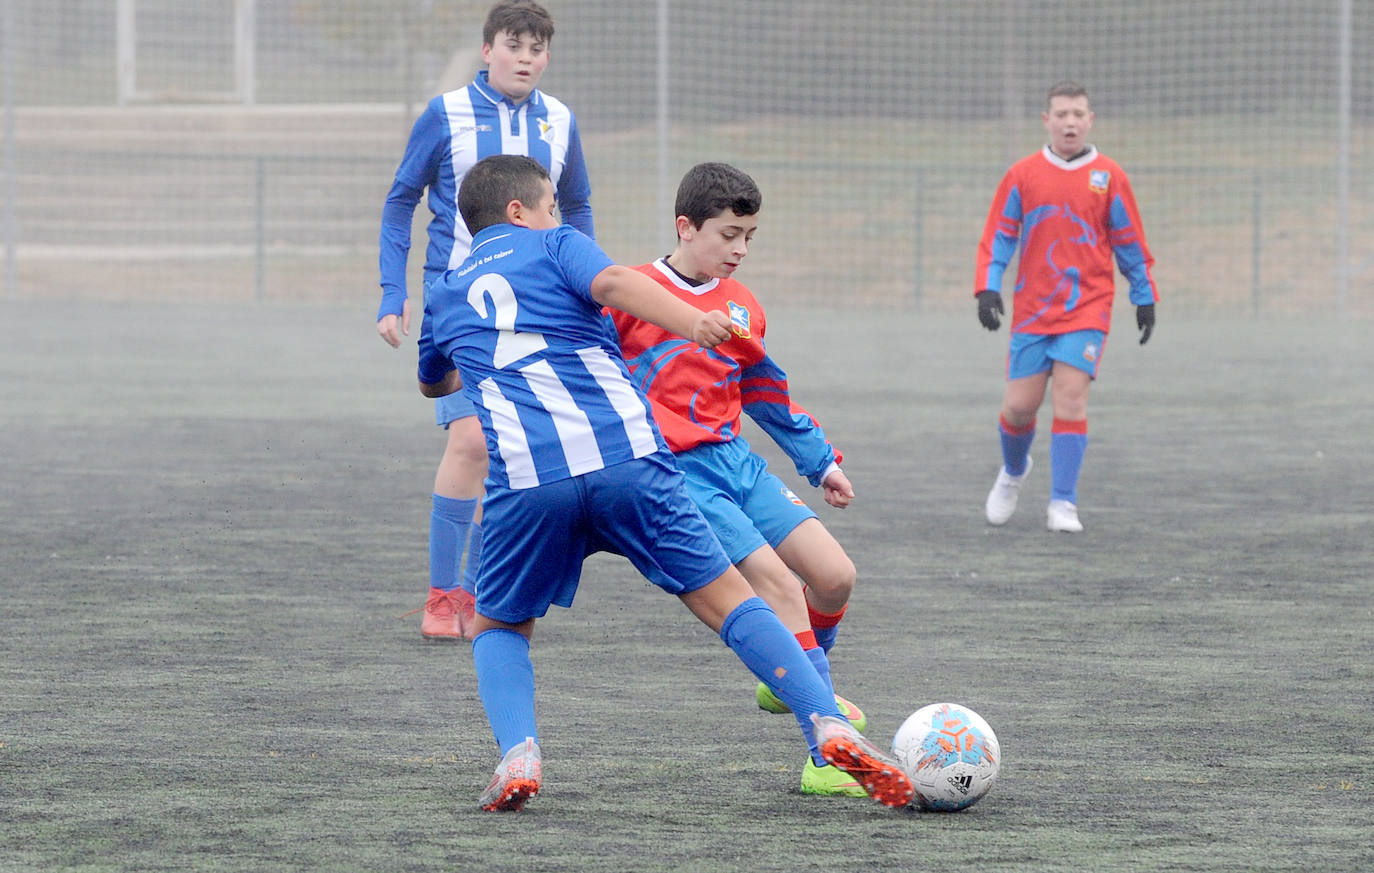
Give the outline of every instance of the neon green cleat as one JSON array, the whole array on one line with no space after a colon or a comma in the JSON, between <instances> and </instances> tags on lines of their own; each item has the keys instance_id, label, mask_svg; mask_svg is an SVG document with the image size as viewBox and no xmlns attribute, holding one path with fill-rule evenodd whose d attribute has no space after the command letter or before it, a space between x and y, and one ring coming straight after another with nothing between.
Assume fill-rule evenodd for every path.
<instances>
[{"instance_id":1,"label":"neon green cleat","mask_svg":"<svg viewBox=\"0 0 1374 873\"><path fill-rule=\"evenodd\" d=\"M867 791L854 777L837 767L831 765L819 766L808 756L801 780L801 790L803 794L827 796L868 797Z\"/></svg>"},{"instance_id":2,"label":"neon green cleat","mask_svg":"<svg viewBox=\"0 0 1374 873\"><path fill-rule=\"evenodd\" d=\"M787 704L777 697L765 683L759 682L756 688L756 701L760 709L775 714L784 714L792 712ZM866 716L861 709L851 702L839 695L835 695L835 702L840 711L855 728L862 733L867 727L867 721Z\"/></svg>"}]
</instances>

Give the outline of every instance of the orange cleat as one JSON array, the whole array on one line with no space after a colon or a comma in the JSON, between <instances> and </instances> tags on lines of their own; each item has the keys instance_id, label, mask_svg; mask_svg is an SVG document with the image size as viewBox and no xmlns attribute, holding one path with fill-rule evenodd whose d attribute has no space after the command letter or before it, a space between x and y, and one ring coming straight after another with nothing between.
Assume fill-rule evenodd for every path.
<instances>
[{"instance_id":1,"label":"orange cleat","mask_svg":"<svg viewBox=\"0 0 1374 873\"><path fill-rule=\"evenodd\" d=\"M912 781L896 761L884 754L860 733L846 719L814 714L811 715L820 752L828 762L850 774L872 798L889 807L903 807L911 802L915 793Z\"/></svg>"},{"instance_id":2,"label":"orange cleat","mask_svg":"<svg viewBox=\"0 0 1374 873\"><path fill-rule=\"evenodd\" d=\"M425 640L455 642L462 638L458 619L460 603L455 595L464 593L461 588L448 591L431 587L429 596L424 607L424 614L421 627L421 633Z\"/></svg>"},{"instance_id":3,"label":"orange cleat","mask_svg":"<svg viewBox=\"0 0 1374 873\"><path fill-rule=\"evenodd\" d=\"M542 757L539 747L531 737L527 737L524 741L507 752L497 767L491 782L479 800L480 807L486 811L519 811L526 801L538 795L542 779Z\"/></svg>"}]
</instances>

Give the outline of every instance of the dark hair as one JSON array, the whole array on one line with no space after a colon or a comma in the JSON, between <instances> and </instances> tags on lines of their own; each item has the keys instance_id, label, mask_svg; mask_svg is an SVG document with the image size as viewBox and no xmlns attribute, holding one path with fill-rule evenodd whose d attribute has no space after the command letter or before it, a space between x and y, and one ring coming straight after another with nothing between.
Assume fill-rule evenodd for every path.
<instances>
[{"instance_id":1,"label":"dark hair","mask_svg":"<svg viewBox=\"0 0 1374 873\"><path fill-rule=\"evenodd\" d=\"M478 162L466 173L459 188L458 205L463 220L470 233L474 235L486 227L506 222L506 208L510 202L517 200L529 207L536 206L543 194L542 181L549 180L549 174L539 162L529 157L517 155L493 155Z\"/></svg>"},{"instance_id":2,"label":"dark hair","mask_svg":"<svg viewBox=\"0 0 1374 873\"><path fill-rule=\"evenodd\" d=\"M1053 85L1050 89L1047 96L1047 106L1056 97L1068 97L1072 98L1081 97L1088 99L1088 94L1086 88L1076 82L1069 80L1064 80Z\"/></svg>"},{"instance_id":3,"label":"dark hair","mask_svg":"<svg viewBox=\"0 0 1374 873\"><path fill-rule=\"evenodd\" d=\"M681 180L675 203L675 216L685 216L699 229L705 221L729 210L738 216L754 215L761 209L762 196L758 186L748 174L726 163L708 162L693 166Z\"/></svg>"},{"instance_id":4,"label":"dark hair","mask_svg":"<svg viewBox=\"0 0 1374 873\"><path fill-rule=\"evenodd\" d=\"M492 45L498 33L504 32L517 36L527 33L546 43L550 42L554 34L554 20L545 8L533 0L500 0L489 11L483 30L483 45Z\"/></svg>"}]
</instances>

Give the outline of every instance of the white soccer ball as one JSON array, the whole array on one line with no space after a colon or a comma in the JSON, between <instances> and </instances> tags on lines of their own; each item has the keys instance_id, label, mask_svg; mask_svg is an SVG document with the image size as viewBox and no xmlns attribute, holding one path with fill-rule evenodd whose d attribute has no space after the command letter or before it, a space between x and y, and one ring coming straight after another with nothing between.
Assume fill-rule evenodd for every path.
<instances>
[{"instance_id":1,"label":"white soccer ball","mask_svg":"<svg viewBox=\"0 0 1374 873\"><path fill-rule=\"evenodd\" d=\"M1001 760L999 743L992 729L984 719L968 707L952 703L938 703L923 707L914 713L900 726L893 739L892 753L913 781L916 793L911 805L927 811L954 812L970 807L990 791L999 773Z\"/></svg>"}]
</instances>

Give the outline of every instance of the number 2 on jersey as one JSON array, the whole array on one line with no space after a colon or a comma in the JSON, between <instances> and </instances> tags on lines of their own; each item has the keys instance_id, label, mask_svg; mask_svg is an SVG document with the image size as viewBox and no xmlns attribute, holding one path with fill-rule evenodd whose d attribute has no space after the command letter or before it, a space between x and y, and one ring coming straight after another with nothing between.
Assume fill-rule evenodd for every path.
<instances>
[{"instance_id":1,"label":"number 2 on jersey","mask_svg":"<svg viewBox=\"0 0 1374 873\"><path fill-rule=\"evenodd\" d=\"M484 319L488 317L486 297L490 296L493 304L495 327L498 331L493 363L498 368L503 368L516 361L547 348L547 343L543 335L537 332L518 332L515 328L518 305L513 288L503 276L495 273L488 273L475 280L469 287L467 301Z\"/></svg>"}]
</instances>

